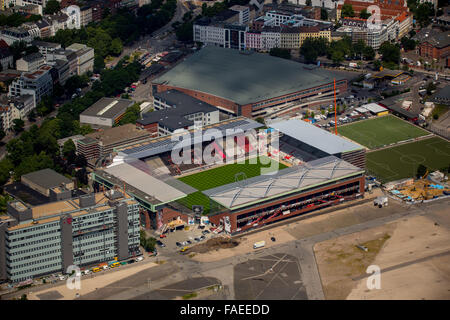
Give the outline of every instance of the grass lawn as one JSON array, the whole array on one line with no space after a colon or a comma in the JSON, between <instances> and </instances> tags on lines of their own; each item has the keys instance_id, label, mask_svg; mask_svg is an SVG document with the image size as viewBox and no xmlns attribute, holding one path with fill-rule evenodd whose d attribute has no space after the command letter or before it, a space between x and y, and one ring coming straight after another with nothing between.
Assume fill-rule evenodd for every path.
<instances>
[{"instance_id":1,"label":"grass lawn","mask_svg":"<svg viewBox=\"0 0 450 320\"><path fill-rule=\"evenodd\" d=\"M431 117L435 117L433 116L436 115L438 116L438 119L448 111L449 111L449 106L446 105L436 104L435 107L432 112Z\"/></svg>"},{"instance_id":2,"label":"grass lawn","mask_svg":"<svg viewBox=\"0 0 450 320\"><path fill-rule=\"evenodd\" d=\"M366 154L367 168L371 174L375 175L383 182L387 182L409 177L415 177L419 164L422 164L431 170L438 170L449 167L450 163L450 143L443 139L436 137L431 138L394 147L372 152Z\"/></svg>"},{"instance_id":3,"label":"grass lawn","mask_svg":"<svg viewBox=\"0 0 450 320\"><path fill-rule=\"evenodd\" d=\"M338 127L338 133L360 144L372 149L393 143L430 134L428 132L422 129L391 115L381 117L363 121L360 121L353 124Z\"/></svg>"},{"instance_id":4,"label":"grass lawn","mask_svg":"<svg viewBox=\"0 0 450 320\"><path fill-rule=\"evenodd\" d=\"M206 190L227 184L235 182L235 175L242 172L245 174L245 178L249 178L261 175L261 167L270 168L268 157L261 157L263 162L268 164L262 164L258 158L258 164L249 164L247 160L246 164L236 163L226 165L209 170L197 173L179 178L179 180L195 188L199 191L193 193L177 201L191 210L192 205L203 205L205 214L211 210L210 206L211 202L214 208L221 206L217 203L212 201L200 191ZM286 166L274 160L270 160L272 168L268 171L280 170L287 167ZM239 176L239 180L245 179L243 176Z\"/></svg>"}]
</instances>

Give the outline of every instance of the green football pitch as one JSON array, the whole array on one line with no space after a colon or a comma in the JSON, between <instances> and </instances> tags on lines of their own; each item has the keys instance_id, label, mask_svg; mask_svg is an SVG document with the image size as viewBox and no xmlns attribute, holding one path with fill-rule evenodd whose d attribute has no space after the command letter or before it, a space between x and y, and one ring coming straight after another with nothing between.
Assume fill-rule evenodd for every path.
<instances>
[{"instance_id":1,"label":"green football pitch","mask_svg":"<svg viewBox=\"0 0 450 320\"><path fill-rule=\"evenodd\" d=\"M218 207L219 205L204 195L201 191L210 189L227 184L235 182L236 179L241 180L261 175L261 168L266 168L267 172L279 170L287 167L283 164L271 159L269 165L269 158L264 156L259 158L256 164L249 163L248 160L244 163L235 163L226 165L212 169L179 178L179 180L199 190L177 201L191 210L192 205L203 205L204 209L204 213L209 213L211 204Z\"/></svg>"},{"instance_id":2,"label":"green football pitch","mask_svg":"<svg viewBox=\"0 0 450 320\"><path fill-rule=\"evenodd\" d=\"M419 165L422 164L431 170L438 170L449 167L450 163L450 142L438 137L430 138L419 141L405 144L394 147L372 152L366 153L366 165L369 172L377 177L383 182L387 182L415 176Z\"/></svg>"},{"instance_id":3,"label":"green football pitch","mask_svg":"<svg viewBox=\"0 0 450 320\"><path fill-rule=\"evenodd\" d=\"M358 143L371 149L417 137L423 136L429 134L428 132L396 117L391 115L357 122L356 123L338 127L338 133Z\"/></svg>"}]
</instances>

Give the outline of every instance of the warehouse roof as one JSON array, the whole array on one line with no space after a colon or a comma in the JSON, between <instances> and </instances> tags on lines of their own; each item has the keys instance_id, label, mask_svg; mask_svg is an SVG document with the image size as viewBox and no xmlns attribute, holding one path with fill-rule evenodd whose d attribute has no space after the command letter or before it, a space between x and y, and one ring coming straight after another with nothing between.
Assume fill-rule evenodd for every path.
<instances>
[{"instance_id":1,"label":"warehouse roof","mask_svg":"<svg viewBox=\"0 0 450 320\"><path fill-rule=\"evenodd\" d=\"M114 119L119 116L125 112L127 108L132 106L134 102L131 100L127 99L109 98L103 97L80 114L84 116L89 116L105 118Z\"/></svg>"},{"instance_id":2,"label":"warehouse roof","mask_svg":"<svg viewBox=\"0 0 450 320\"><path fill-rule=\"evenodd\" d=\"M207 46L192 55L172 69L154 80L153 84L160 84L203 92L235 102L242 105L265 100L283 95L333 82L333 78L342 79L341 75L325 69L316 68L289 60L258 53L243 53L238 50L228 49L211 46Z\"/></svg>"},{"instance_id":3,"label":"warehouse roof","mask_svg":"<svg viewBox=\"0 0 450 320\"><path fill-rule=\"evenodd\" d=\"M383 107L376 103L371 103L363 105L360 108L354 109L358 111L357 109L365 109L373 113L378 113L382 112L387 111L387 109Z\"/></svg>"},{"instance_id":4,"label":"warehouse roof","mask_svg":"<svg viewBox=\"0 0 450 320\"><path fill-rule=\"evenodd\" d=\"M362 147L343 138L333 134L323 129L321 129L311 124L301 120L294 119L270 124L270 127L277 130L286 135L290 136L311 146L332 155L345 152L362 149Z\"/></svg>"},{"instance_id":5,"label":"warehouse roof","mask_svg":"<svg viewBox=\"0 0 450 320\"><path fill-rule=\"evenodd\" d=\"M262 175L204 191L202 192L213 200L226 207L232 209L236 209L263 201L320 185L344 178L349 176L353 176L364 172L363 170L343 160L333 156L313 160L302 165L283 169L272 175Z\"/></svg>"},{"instance_id":6,"label":"warehouse roof","mask_svg":"<svg viewBox=\"0 0 450 320\"><path fill-rule=\"evenodd\" d=\"M46 189L50 189L61 185L62 184L68 184L72 182L71 180L51 169L47 168L48 169L44 169L26 174L22 176L22 179L26 179L39 186Z\"/></svg>"}]
</instances>

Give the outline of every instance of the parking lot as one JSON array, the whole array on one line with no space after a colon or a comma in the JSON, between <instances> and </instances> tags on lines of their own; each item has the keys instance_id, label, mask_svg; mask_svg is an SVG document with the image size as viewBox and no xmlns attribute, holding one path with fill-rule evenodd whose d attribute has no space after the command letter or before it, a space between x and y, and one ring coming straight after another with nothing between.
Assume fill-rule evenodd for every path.
<instances>
[{"instance_id":1,"label":"parking lot","mask_svg":"<svg viewBox=\"0 0 450 320\"><path fill-rule=\"evenodd\" d=\"M189 247L198 243L204 242L209 239L216 235L211 232L207 226L203 229L199 229L199 225L192 225L188 227L188 230L183 229L181 230L175 230L172 232L169 231L164 234L162 239L159 235L152 235L164 244L164 248L163 246L157 244L157 248L158 252L163 253L178 251L185 246ZM195 241L196 238L201 241ZM198 239L203 236L202 240ZM176 245L178 241L179 245ZM204 232L205 234L201 233Z\"/></svg>"}]
</instances>

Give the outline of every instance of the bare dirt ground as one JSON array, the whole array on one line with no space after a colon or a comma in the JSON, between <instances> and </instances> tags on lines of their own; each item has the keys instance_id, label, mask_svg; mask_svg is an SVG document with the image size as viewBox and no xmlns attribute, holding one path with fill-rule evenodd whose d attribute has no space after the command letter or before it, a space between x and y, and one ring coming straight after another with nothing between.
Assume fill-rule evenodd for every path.
<instances>
[{"instance_id":1,"label":"bare dirt ground","mask_svg":"<svg viewBox=\"0 0 450 320\"><path fill-rule=\"evenodd\" d=\"M282 227L278 227L271 229L262 231L254 234L250 234L232 241L239 243L236 245L229 243L227 249L219 246L213 247L213 249L208 251L201 251L204 253L199 253L192 257L192 259L202 262L216 261L238 255L241 255L253 251L253 243L264 240L266 248L282 243L295 240L291 235L283 231ZM194 252L196 249L190 249L188 253ZM276 241L272 242L271 237L275 237Z\"/></svg>"},{"instance_id":2,"label":"bare dirt ground","mask_svg":"<svg viewBox=\"0 0 450 320\"><path fill-rule=\"evenodd\" d=\"M73 290L68 288L65 281L59 286L31 293L26 297L30 300L45 300L49 299L52 300L56 299L63 300L72 300L76 298L76 293L78 293L82 296L92 292L99 288L107 286L115 282L157 265L156 263L138 263L131 267L115 270L102 271L103 274L91 278L91 275L83 276L81 279L81 288L78 290Z\"/></svg>"},{"instance_id":3,"label":"bare dirt ground","mask_svg":"<svg viewBox=\"0 0 450 320\"><path fill-rule=\"evenodd\" d=\"M219 238L214 238L210 239L204 243L196 245L192 247L187 251L185 251L189 254L194 253L204 253L215 250L233 248L239 245L239 241L231 239L230 238L218 237Z\"/></svg>"},{"instance_id":4,"label":"bare dirt ground","mask_svg":"<svg viewBox=\"0 0 450 320\"><path fill-rule=\"evenodd\" d=\"M450 299L450 231L447 224L443 226L435 222L435 217L447 222L450 218L448 213L442 211L435 214L434 217L420 216L398 220L382 226L332 239L316 244L314 249L326 299ZM381 269L381 289L368 290L366 269L369 264L378 265ZM362 244L370 249L367 253L355 247L356 244Z\"/></svg>"},{"instance_id":5,"label":"bare dirt ground","mask_svg":"<svg viewBox=\"0 0 450 320\"><path fill-rule=\"evenodd\" d=\"M314 247L315 254L321 279L325 297L327 299L345 299L357 283L354 279L366 275L366 270L368 266L372 264L375 259L377 254L384 244L390 238L395 227L395 223L367 230L363 232L355 233L318 243ZM368 253L360 249L355 245L361 245L368 248Z\"/></svg>"}]
</instances>

